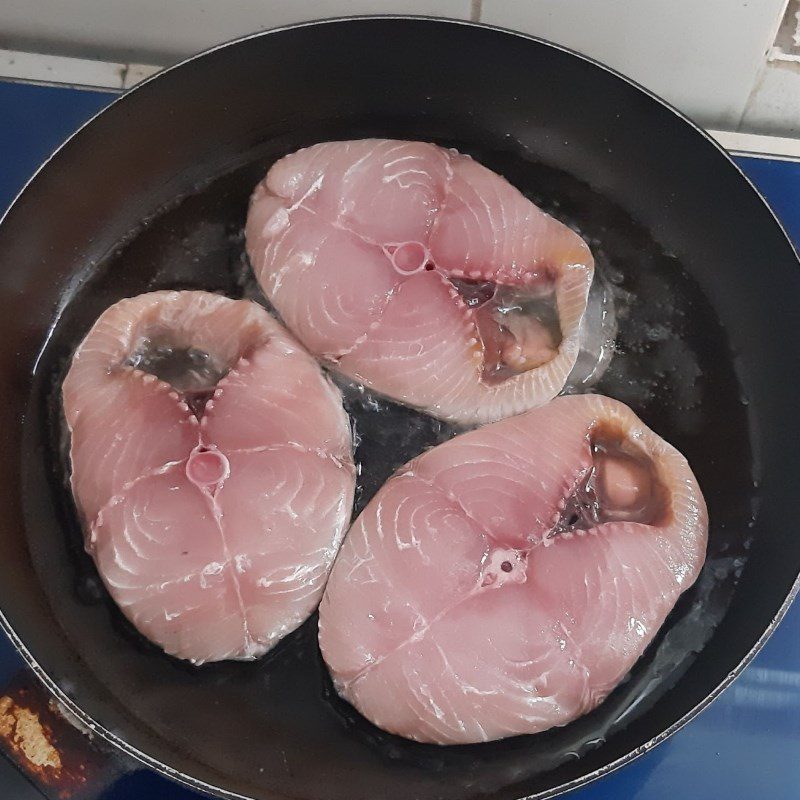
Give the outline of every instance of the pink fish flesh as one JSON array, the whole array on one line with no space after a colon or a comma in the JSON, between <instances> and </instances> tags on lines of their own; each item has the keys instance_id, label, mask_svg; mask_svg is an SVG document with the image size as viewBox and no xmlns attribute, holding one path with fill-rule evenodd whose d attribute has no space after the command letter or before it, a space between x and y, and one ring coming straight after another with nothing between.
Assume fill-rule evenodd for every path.
<instances>
[{"instance_id":1,"label":"pink fish flesh","mask_svg":"<svg viewBox=\"0 0 800 800\"><path fill-rule=\"evenodd\" d=\"M471 743L536 732L567 723L597 706L628 672L650 642L681 593L694 582L705 560L707 515L704 499L684 456L646 427L623 403L596 395L560 396L542 408L466 433L413 459L384 485L352 526L334 566L320 608L320 645L339 693L373 723L390 732L419 741L446 744Z\"/></svg>"},{"instance_id":2,"label":"pink fish flesh","mask_svg":"<svg viewBox=\"0 0 800 800\"><path fill-rule=\"evenodd\" d=\"M63 387L63 407L71 438L72 489L86 529L86 545L111 596L140 632L172 655L198 663L227 659L250 659L259 656L303 622L316 607L350 517L355 478L349 422L336 389L323 376L314 360L258 305L203 292L158 292L120 301L103 313L76 351Z\"/></svg>"},{"instance_id":3,"label":"pink fish flesh","mask_svg":"<svg viewBox=\"0 0 800 800\"><path fill-rule=\"evenodd\" d=\"M320 143L279 160L253 192L246 228L247 252L260 285L287 325L308 349L343 373L391 397L446 419L463 423L486 422L517 414L547 402L563 388L581 348L581 327L594 270L590 249L577 234L536 207L506 180L467 156L428 143L386 140Z\"/></svg>"}]
</instances>

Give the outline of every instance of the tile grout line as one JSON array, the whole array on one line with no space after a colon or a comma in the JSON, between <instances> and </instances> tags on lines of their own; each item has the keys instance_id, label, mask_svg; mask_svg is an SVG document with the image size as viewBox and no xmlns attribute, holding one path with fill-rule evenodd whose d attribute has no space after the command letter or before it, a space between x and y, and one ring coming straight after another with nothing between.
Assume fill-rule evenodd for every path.
<instances>
[{"instance_id":1,"label":"tile grout line","mask_svg":"<svg viewBox=\"0 0 800 800\"><path fill-rule=\"evenodd\" d=\"M479 22L481 17L482 9L482 0L471 0L470 9L470 15L469 19L473 22Z\"/></svg>"},{"instance_id":2,"label":"tile grout line","mask_svg":"<svg viewBox=\"0 0 800 800\"><path fill-rule=\"evenodd\" d=\"M763 51L763 59L754 76L748 93L734 126L735 131L740 131L748 112L756 98L763 85L769 65L769 53L773 46L776 38L789 8L790 0L784 0L780 12L777 16L774 24L769 30Z\"/></svg>"}]
</instances>

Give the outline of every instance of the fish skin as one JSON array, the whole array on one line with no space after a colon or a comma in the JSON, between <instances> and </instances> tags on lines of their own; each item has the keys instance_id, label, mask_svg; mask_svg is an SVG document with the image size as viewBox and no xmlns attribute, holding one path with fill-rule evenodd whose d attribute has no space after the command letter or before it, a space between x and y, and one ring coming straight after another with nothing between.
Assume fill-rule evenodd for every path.
<instances>
[{"instance_id":1,"label":"fish skin","mask_svg":"<svg viewBox=\"0 0 800 800\"><path fill-rule=\"evenodd\" d=\"M494 421L542 405L561 391L578 356L582 323L594 270L593 256L579 235L537 208L503 178L467 156L424 142L369 139L313 145L278 160L252 194L246 228L246 248L257 280L286 324L309 350L343 374L393 398L447 420L467 424ZM555 297L563 338L552 361L493 384L482 378L483 349L475 310L465 306L449 279L490 281L523 290L547 274L555 280ZM411 242L420 245L435 274L397 272L392 261L392 248Z\"/></svg>"},{"instance_id":2,"label":"fish skin","mask_svg":"<svg viewBox=\"0 0 800 800\"><path fill-rule=\"evenodd\" d=\"M110 594L131 622L147 637L171 655L198 663L228 659L253 659L267 651L314 612L350 517L355 481L350 426L337 389L324 377L315 361L264 309L249 301L237 301L209 293L159 291L121 301L103 313L77 349L62 387L63 408L71 439L72 489L85 527L86 545ZM124 363L143 338L168 337L172 346L202 348L228 367L198 419L171 385ZM212 454L212 465L225 465L214 484L197 483L197 475L186 467L201 447Z\"/></svg>"},{"instance_id":3,"label":"fish skin","mask_svg":"<svg viewBox=\"0 0 800 800\"><path fill-rule=\"evenodd\" d=\"M596 707L633 667L682 593L695 581L705 560L708 520L704 498L685 458L643 424L625 404L596 394L558 397L545 406L455 437L412 460L385 484L353 524L337 559L320 606L319 642L338 693L378 727L407 738L438 744L463 744L533 733L566 724ZM613 425L651 459L667 499L664 515L654 523L606 521L588 530L552 535L564 500L592 464L590 434L599 425Z\"/></svg>"}]
</instances>

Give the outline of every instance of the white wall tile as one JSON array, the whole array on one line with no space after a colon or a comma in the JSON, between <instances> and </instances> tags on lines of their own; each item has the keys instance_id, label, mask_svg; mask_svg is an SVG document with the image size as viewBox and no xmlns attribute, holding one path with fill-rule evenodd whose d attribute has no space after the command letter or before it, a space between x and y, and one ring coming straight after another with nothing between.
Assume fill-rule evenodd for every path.
<instances>
[{"instance_id":1,"label":"white wall tile","mask_svg":"<svg viewBox=\"0 0 800 800\"><path fill-rule=\"evenodd\" d=\"M800 62L780 62L769 62L764 68L748 101L739 126L742 131L764 134L800 137Z\"/></svg>"},{"instance_id":2,"label":"white wall tile","mask_svg":"<svg viewBox=\"0 0 800 800\"><path fill-rule=\"evenodd\" d=\"M213 45L251 32L307 20L354 14L413 13L469 19L471 11L471 0L0 0L0 47L127 61L167 64Z\"/></svg>"},{"instance_id":3,"label":"white wall tile","mask_svg":"<svg viewBox=\"0 0 800 800\"><path fill-rule=\"evenodd\" d=\"M736 128L777 27L786 0L483 0L480 20L534 34L587 54L630 76L702 123L712 127Z\"/></svg>"}]
</instances>

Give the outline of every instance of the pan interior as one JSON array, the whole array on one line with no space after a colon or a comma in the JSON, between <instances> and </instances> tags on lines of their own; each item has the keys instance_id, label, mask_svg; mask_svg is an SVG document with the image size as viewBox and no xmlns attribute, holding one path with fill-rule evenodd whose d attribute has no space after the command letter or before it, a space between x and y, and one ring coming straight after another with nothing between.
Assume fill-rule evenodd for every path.
<instances>
[{"instance_id":1,"label":"pan interior","mask_svg":"<svg viewBox=\"0 0 800 800\"><path fill-rule=\"evenodd\" d=\"M254 663L224 663L196 668L169 658L135 632L110 599L82 545L80 526L67 484L65 437L58 389L75 347L104 307L126 296L162 288L196 288L259 299L243 251L242 229L250 191L276 157L317 140L378 135L434 140L436 127L370 123L300 131L255 149L237 164L200 178L189 192L153 212L62 298L62 312L38 362L26 419L23 471L26 521L31 553L54 613L68 641L131 724L119 732L135 747L156 740L170 764L234 791L257 798L289 797L331 800L488 797L515 798L573 777L577 758L591 760L606 742L624 744L631 727L665 698L724 617L750 548L756 495L747 400L739 384L726 333L706 296L681 263L621 206L568 173L539 162L510 142L438 141L472 155L510 180L537 204L578 231L592 247L599 270L614 294L619 324L618 350L597 390L628 403L645 422L687 456L708 501L711 523L708 559L699 581L682 597L655 640L621 686L596 711L563 728L485 745L444 748L416 744L381 732L336 697L316 645L316 615L264 658ZM346 404L358 434L357 460L362 464L356 508L361 509L392 471L420 451L453 435L454 428L345 383ZM53 558L61 558L61 577L53 579Z\"/></svg>"}]
</instances>

